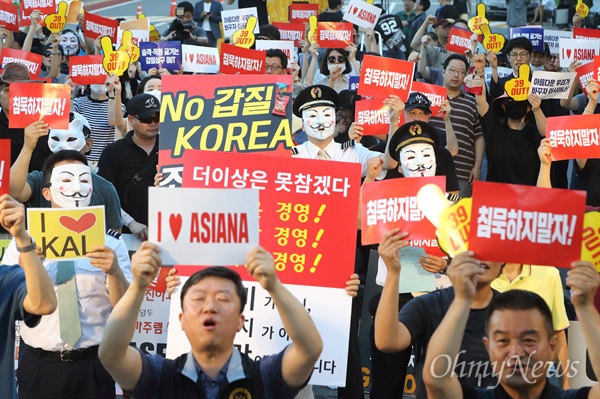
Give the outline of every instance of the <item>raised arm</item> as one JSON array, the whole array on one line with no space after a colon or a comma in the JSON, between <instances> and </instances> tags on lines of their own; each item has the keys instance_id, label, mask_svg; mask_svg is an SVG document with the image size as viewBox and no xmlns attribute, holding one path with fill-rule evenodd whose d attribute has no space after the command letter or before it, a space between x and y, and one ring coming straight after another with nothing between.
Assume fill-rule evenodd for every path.
<instances>
[{"instance_id":1,"label":"raised arm","mask_svg":"<svg viewBox=\"0 0 600 399\"><path fill-rule=\"evenodd\" d=\"M318 331L312 319L302 305L277 278L272 255L262 247L256 247L249 253L247 263L248 271L271 296L277 309L285 329L292 341L283 356L282 365L282 375L285 382L288 386L295 388L299 387L306 383L312 372L315 363L321 354L323 343Z\"/></svg>"},{"instance_id":2,"label":"raised arm","mask_svg":"<svg viewBox=\"0 0 600 399\"><path fill-rule=\"evenodd\" d=\"M398 162L392 158L389 154L389 144L393 135L398 128L398 122L403 112L405 107L405 103L397 95L391 95L386 99L382 102L389 107L390 128L389 129L385 152L384 153L384 162L383 166L382 166L384 170L394 169L398 166Z\"/></svg>"},{"instance_id":3,"label":"raised arm","mask_svg":"<svg viewBox=\"0 0 600 399\"><path fill-rule=\"evenodd\" d=\"M27 176L31 159L33 152L36 147L39 137L49 134L48 125L43 121L37 121L32 123L24 129L24 144L15 162L11 167L10 172L9 194L15 199L20 202L26 202L30 198L32 193L31 188L27 182Z\"/></svg>"},{"instance_id":4,"label":"raised arm","mask_svg":"<svg viewBox=\"0 0 600 399\"><path fill-rule=\"evenodd\" d=\"M115 75L112 75L107 78L109 105L108 113L109 125L115 126L115 140L123 138L123 132L127 132L127 122L123 117L121 95L122 86L119 77Z\"/></svg>"},{"instance_id":5,"label":"raised arm","mask_svg":"<svg viewBox=\"0 0 600 399\"><path fill-rule=\"evenodd\" d=\"M98 246L91 249L93 250L85 255L90 259L92 266L99 268L106 273L109 290L109 298L112 306L114 307L125 293L129 285L129 284L119 264L115 251L107 246Z\"/></svg>"},{"instance_id":6,"label":"raised arm","mask_svg":"<svg viewBox=\"0 0 600 399\"><path fill-rule=\"evenodd\" d=\"M307 71L305 76L303 70L303 76L306 86L309 86L313 84L314 78L316 72L318 61L318 51L319 47L317 43L313 43L309 48L312 57Z\"/></svg>"},{"instance_id":7,"label":"raised arm","mask_svg":"<svg viewBox=\"0 0 600 399\"><path fill-rule=\"evenodd\" d=\"M427 36L423 36L421 41L422 47L421 45L419 60L417 64L417 70L422 76L425 80L429 81L430 77L430 72L427 66L427 50L428 42L429 38Z\"/></svg>"},{"instance_id":8,"label":"raised arm","mask_svg":"<svg viewBox=\"0 0 600 399\"><path fill-rule=\"evenodd\" d=\"M458 154L459 148L458 141L453 128L450 116L451 112L451 106L448 100L444 100L441 105L440 112L444 113L443 119L445 127L446 133L446 140L447 142L446 147L450 153L453 157Z\"/></svg>"},{"instance_id":9,"label":"raised arm","mask_svg":"<svg viewBox=\"0 0 600 399\"><path fill-rule=\"evenodd\" d=\"M538 153L540 160L540 169L537 182L537 187L552 188L551 181L551 175L550 175L552 159L551 151L551 147L550 143L547 138L543 138L538 149Z\"/></svg>"},{"instance_id":10,"label":"raised arm","mask_svg":"<svg viewBox=\"0 0 600 399\"><path fill-rule=\"evenodd\" d=\"M534 114L536 125L540 136L545 137L546 135L546 118L541 108L541 100L539 96L534 94L528 94L528 100L531 105L533 114Z\"/></svg>"},{"instance_id":11,"label":"raised arm","mask_svg":"<svg viewBox=\"0 0 600 399\"><path fill-rule=\"evenodd\" d=\"M430 15L424 20L422 24L417 31L410 44L411 48L416 51L420 51L421 49L422 38L425 34L429 26L434 24L436 21L436 16Z\"/></svg>"},{"instance_id":12,"label":"raised arm","mask_svg":"<svg viewBox=\"0 0 600 399\"><path fill-rule=\"evenodd\" d=\"M577 100L573 98L574 91L579 84L578 78L575 83L572 85L571 89L568 94L567 98L561 99L560 102L560 106L571 111L577 111L579 107ZM580 61L573 61L568 68L568 72L575 72L578 67L582 65Z\"/></svg>"},{"instance_id":13,"label":"raised arm","mask_svg":"<svg viewBox=\"0 0 600 399\"><path fill-rule=\"evenodd\" d=\"M27 34L23 43L22 50L30 52L32 47L34 37L36 33L38 26L38 19L40 18L41 12L38 10L34 10L30 15L30 25L28 28Z\"/></svg>"},{"instance_id":14,"label":"raised arm","mask_svg":"<svg viewBox=\"0 0 600 399\"><path fill-rule=\"evenodd\" d=\"M473 62L475 67L475 75L473 78L472 83L474 87L480 85L482 88L482 92L480 95L476 95L476 101L478 114L482 117L487 113L489 109L489 105L486 98L486 86L483 80L483 75L485 68L485 60L483 54L478 54L473 58Z\"/></svg>"},{"instance_id":15,"label":"raised arm","mask_svg":"<svg viewBox=\"0 0 600 399\"><path fill-rule=\"evenodd\" d=\"M61 56L59 51L59 47L61 39L60 35L58 33L54 33L50 36L50 40L52 45L52 52L51 67L48 73L48 77L54 79L58 78L60 74L61 60Z\"/></svg>"}]
</instances>

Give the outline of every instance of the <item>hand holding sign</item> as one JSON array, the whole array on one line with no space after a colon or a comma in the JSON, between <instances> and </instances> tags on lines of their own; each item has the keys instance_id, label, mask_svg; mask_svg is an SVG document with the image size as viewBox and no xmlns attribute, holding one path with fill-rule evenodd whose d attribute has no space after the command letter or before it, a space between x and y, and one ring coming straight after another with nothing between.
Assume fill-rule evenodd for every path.
<instances>
[{"instance_id":1,"label":"hand holding sign","mask_svg":"<svg viewBox=\"0 0 600 399\"><path fill-rule=\"evenodd\" d=\"M516 101L522 101L527 100L530 89L531 84L529 76L530 74L530 66L527 64L522 64L519 68L519 72L517 77L513 78L506 82L505 87L506 92L508 96L512 98Z\"/></svg>"},{"instance_id":2,"label":"hand holding sign","mask_svg":"<svg viewBox=\"0 0 600 399\"><path fill-rule=\"evenodd\" d=\"M133 36L131 30L125 30L122 34L122 44L119 50L127 53L130 58L130 62L135 62L139 59L140 55L140 51L138 46L132 43L132 38Z\"/></svg>"},{"instance_id":3,"label":"hand holding sign","mask_svg":"<svg viewBox=\"0 0 600 399\"><path fill-rule=\"evenodd\" d=\"M582 0L578 0L578 1L575 8L576 12L581 18L585 18L588 16L589 12L589 6L582 2Z\"/></svg>"},{"instance_id":4,"label":"hand holding sign","mask_svg":"<svg viewBox=\"0 0 600 399\"><path fill-rule=\"evenodd\" d=\"M480 26L484 24L489 25L489 21L486 17L486 5L480 2L477 6L477 15L471 18L468 22L468 26L471 31L479 34L481 33Z\"/></svg>"},{"instance_id":5,"label":"hand holding sign","mask_svg":"<svg viewBox=\"0 0 600 399\"><path fill-rule=\"evenodd\" d=\"M104 68L108 74L114 74L120 76L127 70L130 62L130 57L128 53L120 50L116 51L113 50L112 40L108 37L105 36L101 38L101 46L104 54L103 63Z\"/></svg>"},{"instance_id":6,"label":"hand holding sign","mask_svg":"<svg viewBox=\"0 0 600 399\"><path fill-rule=\"evenodd\" d=\"M318 38L318 30L317 17L313 15L312 14L309 18L309 29L307 35L307 40L312 44L316 43Z\"/></svg>"},{"instance_id":7,"label":"hand holding sign","mask_svg":"<svg viewBox=\"0 0 600 399\"><path fill-rule=\"evenodd\" d=\"M45 17L44 22L47 28L53 33L60 33L64 28L67 22L66 15L68 6L66 2L62 1L58 4L57 14L50 14Z\"/></svg>"},{"instance_id":8,"label":"hand holding sign","mask_svg":"<svg viewBox=\"0 0 600 399\"><path fill-rule=\"evenodd\" d=\"M505 38L502 34L493 34L490 29L488 24L483 24L479 27L484 37L483 40L483 45L486 51L491 51L495 53L499 53L504 46Z\"/></svg>"},{"instance_id":9,"label":"hand holding sign","mask_svg":"<svg viewBox=\"0 0 600 399\"><path fill-rule=\"evenodd\" d=\"M253 16L246 21L245 27L234 32L232 36L232 43L236 46L245 48L249 49L254 43L255 39L254 30L257 23L257 18Z\"/></svg>"}]
</instances>

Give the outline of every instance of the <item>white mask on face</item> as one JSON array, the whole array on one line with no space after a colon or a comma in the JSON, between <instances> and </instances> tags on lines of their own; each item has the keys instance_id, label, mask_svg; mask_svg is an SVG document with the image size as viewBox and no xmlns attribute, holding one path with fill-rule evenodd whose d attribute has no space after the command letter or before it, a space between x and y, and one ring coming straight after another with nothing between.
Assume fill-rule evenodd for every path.
<instances>
[{"instance_id":1,"label":"white mask on face","mask_svg":"<svg viewBox=\"0 0 600 399\"><path fill-rule=\"evenodd\" d=\"M51 129L49 133L48 144L51 151L55 153L61 150L71 150L80 151L86 144L86 140L83 131L83 116L76 116L69 124L69 130L63 130Z\"/></svg>"},{"instance_id":2,"label":"white mask on face","mask_svg":"<svg viewBox=\"0 0 600 399\"><path fill-rule=\"evenodd\" d=\"M436 159L434 150L432 144L422 143L408 144L400 150L400 162L402 173L405 177L414 177L435 176L436 168Z\"/></svg>"},{"instance_id":3,"label":"white mask on face","mask_svg":"<svg viewBox=\"0 0 600 399\"><path fill-rule=\"evenodd\" d=\"M92 84L94 85L90 85L90 88L93 93L97 95L101 95L107 93L108 91L106 85L102 84Z\"/></svg>"},{"instance_id":4,"label":"white mask on face","mask_svg":"<svg viewBox=\"0 0 600 399\"><path fill-rule=\"evenodd\" d=\"M69 208L86 207L90 204L92 192L92 181L91 172L89 166L78 163L59 165L52 170L50 190L53 202L60 207L65 208Z\"/></svg>"},{"instance_id":5,"label":"white mask on face","mask_svg":"<svg viewBox=\"0 0 600 399\"><path fill-rule=\"evenodd\" d=\"M156 89L154 90L147 91L144 93L152 95L158 99L160 103L161 97L161 91Z\"/></svg>"},{"instance_id":6,"label":"white mask on face","mask_svg":"<svg viewBox=\"0 0 600 399\"><path fill-rule=\"evenodd\" d=\"M324 140L333 135L336 123L335 108L331 106L318 106L302 111L302 116L304 129L308 136L320 140Z\"/></svg>"},{"instance_id":7,"label":"white mask on face","mask_svg":"<svg viewBox=\"0 0 600 399\"><path fill-rule=\"evenodd\" d=\"M328 69L330 74L334 71L339 68L343 68L343 65L341 64L332 64L328 63L327 66Z\"/></svg>"}]
</instances>

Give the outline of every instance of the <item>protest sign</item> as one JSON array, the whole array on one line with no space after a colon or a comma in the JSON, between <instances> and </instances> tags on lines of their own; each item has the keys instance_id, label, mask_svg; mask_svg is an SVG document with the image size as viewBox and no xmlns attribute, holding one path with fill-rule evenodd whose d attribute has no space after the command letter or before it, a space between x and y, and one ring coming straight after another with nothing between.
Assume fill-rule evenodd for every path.
<instances>
[{"instance_id":1,"label":"protest sign","mask_svg":"<svg viewBox=\"0 0 600 399\"><path fill-rule=\"evenodd\" d=\"M379 243L387 232L395 228L410 232L410 238L416 240L435 238L435 227L424 215L417 206L417 194L422 187L428 184L433 184L445 191L445 176L436 176L434 177L412 178L405 178L400 181L394 179L366 184L362 187L362 201L361 205L362 223L362 245Z\"/></svg>"},{"instance_id":2,"label":"protest sign","mask_svg":"<svg viewBox=\"0 0 600 399\"><path fill-rule=\"evenodd\" d=\"M544 29L544 43L548 44L549 48L551 54L560 54L559 39L562 38L566 38L570 39L573 38L571 31L548 30Z\"/></svg>"},{"instance_id":3,"label":"protest sign","mask_svg":"<svg viewBox=\"0 0 600 399\"><path fill-rule=\"evenodd\" d=\"M582 63L586 63L592 61L596 55L599 55L600 41L595 40L559 38L560 56L560 67L567 67L574 61L581 61Z\"/></svg>"},{"instance_id":4,"label":"protest sign","mask_svg":"<svg viewBox=\"0 0 600 399\"><path fill-rule=\"evenodd\" d=\"M258 244L258 190L175 188L149 187L149 208L148 239L161 247L160 256L164 265L182 264L187 265L208 265L206 266L244 264L248 253ZM197 204L203 204L200 211Z\"/></svg>"},{"instance_id":5,"label":"protest sign","mask_svg":"<svg viewBox=\"0 0 600 399\"><path fill-rule=\"evenodd\" d=\"M310 16L318 17L319 4L296 3L292 3L289 7L290 15L289 19L291 23L305 23L309 21Z\"/></svg>"},{"instance_id":6,"label":"protest sign","mask_svg":"<svg viewBox=\"0 0 600 399\"><path fill-rule=\"evenodd\" d=\"M447 88L443 86L439 86L416 81L412 85L411 92L418 92L423 94L429 99L430 103L431 115L436 116L440 113L441 103L447 99Z\"/></svg>"},{"instance_id":7,"label":"protest sign","mask_svg":"<svg viewBox=\"0 0 600 399\"><path fill-rule=\"evenodd\" d=\"M224 37L231 37L234 32L245 27L248 19L253 16L258 19L257 7L250 7L246 8L225 10L221 13L223 32L224 30ZM258 24L255 24L253 32L254 34L259 33L259 29Z\"/></svg>"},{"instance_id":8,"label":"protest sign","mask_svg":"<svg viewBox=\"0 0 600 399\"><path fill-rule=\"evenodd\" d=\"M44 23L47 29L52 33L60 33L65 27L67 23L66 14L68 6L65 1L60 1L58 5L56 13L52 13L47 15L44 19Z\"/></svg>"},{"instance_id":9,"label":"protest sign","mask_svg":"<svg viewBox=\"0 0 600 399\"><path fill-rule=\"evenodd\" d=\"M257 18L253 16L248 18L244 27L235 31L231 37L231 43L236 46L246 48L248 49L251 48L255 41L255 36L253 32L254 29L257 25Z\"/></svg>"},{"instance_id":10,"label":"protest sign","mask_svg":"<svg viewBox=\"0 0 600 399\"><path fill-rule=\"evenodd\" d=\"M587 92L586 87L588 79L593 79L594 75L594 62L589 62L576 68L577 78L584 94L587 98Z\"/></svg>"},{"instance_id":11,"label":"protest sign","mask_svg":"<svg viewBox=\"0 0 600 399\"><path fill-rule=\"evenodd\" d=\"M11 153L11 139L0 139L0 196L9 193L10 179Z\"/></svg>"},{"instance_id":12,"label":"protest sign","mask_svg":"<svg viewBox=\"0 0 600 399\"><path fill-rule=\"evenodd\" d=\"M408 246L400 249L400 256L402 260L402 266L400 272L398 293L425 292L435 291L435 274L425 270L419 262L420 258L428 256L424 248L412 246ZM386 267L381 256L378 262L378 266L383 263L382 267Z\"/></svg>"},{"instance_id":13,"label":"protest sign","mask_svg":"<svg viewBox=\"0 0 600 399\"><path fill-rule=\"evenodd\" d=\"M507 76L513 75L513 69L509 67L499 67L498 66L497 71L499 78L503 78ZM489 86L491 80L492 74L492 68L490 67L486 67L485 70L485 74L484 76L486 84Z\"/></svg>"},{"instance_id":14,"label":"protest sign","mask_svg":"<svg viewBox=\"0 0 600 399\"><path fill-rule=\"evenodd\" d=\"M345 48L353 43L354 37L354 31L352 23L342 22L318 22L317 42L321 48Z\"/></svg>"},{"instance_id":15,"label":"protest sign","mask_svg":"<svg viewBox=\"0 0 600 399\"><path fill-rule=\"evenodd\" d=\"M522 101L526 100L530 90L531 83L529 79L530 67L528 64L523 64L519 66L519 72L518 76L511 79L506 82L505 86L505 90L508 96L512 98L516 101Z\"/></svg>"},{"instance_id":16,"label":"protest sign","mask_svg":"<svg viewBox=\"0 0 600 399\"><path fill-rule=\"evenodd\" d=\"M34 10L39 10L42 15L46 15L54 13L57 9L55 0L25 0L21 2L21 11L22 17L27 17L27 20Z\"/></svg>"},{"instance_id":17,"label":"protest sign","mask_svg":"<svg viewBox=\"0 0 600 399\"><path fill-rule=\"evenodd\" d=\"M477 15L472 17L468 22L468 26L470 30L474 33L481 34L480 26L484 24L489 25L489 21L486 17L486 7L484 3L480 3L476 5Z\"/></svg>"},{"instance_id":18,"label":"protest sign","mask_svg":"<svg viewBox=\"0 0 600 399\"><path fill-rule=\"evenodd\" d=\"M366 2L362 0L351 0L346 11L343 16L344 20L352 23L364 29L374 28L381 13L382 9Z\"/></svg>"},{"instance_id":19,"label":"protest sign","mask_svg":"<svg viewBox=\"0 0 600 399\"><path fill-rule=\"evenodd\" d=\"M119 28L117 31L117 42L116 44L119 49L124 45L123 40L125 32L130 32L131 36L127 44L128 45L133 45L138 46L142 42L146 42L150 40L149 30L145 29L125 29Z\"/></svg>"},{"instance_id":20,"label":"protest sign","mask_svg":"<svg viewBox=\"0 0 600 399\"><path fill-rule=\"evenodd\" d=\"M459 28L455 26L451 28L447 42L446 49L447 51L456 53L460 54L464 54L471 49L471 40L472 32L468 30Z\"/></svg>"},{"instance_id":21,"label":"protest sign","mask_svg":"<svg viewBox=\"0 0 600 399\"><path fill-rule=\"evenodd\" d=\"M469 243L469 250L474 251L476 258L492 261L570 267L571 262L580 259L581 252L582 230L586 193L582 191L542 188L520 185L506 184L476 181L473 186L473 199Z\"/></svg>"},{"instance_id":22,"label":"protest sign","mask_svg":"<svg viewBox=\"0 0 600 399\"><path fill-rule=\"evenodd\" d=\"M138 61L140 54L140 50L138 45L139 41L134 44L133 39L132 33L129 29L124 31L122 31L121 38L121 45L118 50L126 53L129 55L130 63L133 63Z\"/></svg>"},{"instance_id":23,"label":"protest sign","mask_svg":"<svg viewBox=\"0 0 600 399\"><path fill-rule=\"evenodd\" d=\"M0 5L0 25L4 25L5 29L12 32L19 32L18 19L18 7L10 3L2 2Z\"/></svg>"},{"instance_id":24,"label":"protest sign","mask_svg":"<svg viewBox=\"0 0 600 399\"><path fill-rule=\"evenodd\" d=\"M510 28L510 38L523 37L529 39L533 47L533 51L537 51L544 52L544 29L541 27L519 27L517 28Z\"/></svg>"},{"instance_id":25,"label":"protest sign","mask_svg":"<svg viewBox=\"0 0 600 399\"><path fill-rule=\"evenodd\" d=\"M171 300L171 296L163 290L159 291L152 289L148 289L145 294L144 299L141 305L133 336L131 340L130 345L139 349L146 354L154 354L166 357L167 336L167 332L169 320L169 311ZM166 267L161 269L161 272L170 270ZM180 299L176 297L176 302Z\"/></svg>"},{"instance_id":26,"label":"protest sign","mask_svg":"<svg viewBox=\"0 0 600 399\"><path fill-rule=\"evenodd\" d=\"M349 82L349 90L358 90L359 84L360 76L351 76L348 78Z\"/></svg>"},{"instance_id":27,"label":"protest sign","mask_svg":"<svg viewBox=\"0 0 600 399\"><path fill-rule=\"evenodd\" d=\"M220 71L223 74L264 74L266 66L265 63L266 56L264 51L249 49L228 44L222 42L221 46Z\"/></svg>"},{"instance_id":28,"label":"protest sign","mask_svg":"<svg viewBox=\"0 0 600 399\"><path fill-rule=\"evenodd\" d=\"M581 1L583 0L578 0L576 4L575 9L576 13L583 19L587 17L589 13L589 6Z\"/></svg>"},{"instance_id":29,"label":"protest sign","mask_svg":"<svg viewBox=\"0 0 600 399\"><path fill-rule=\"evenodd\" d=\"M4 47L0 52L1 64L3 69L7 63L18 63L26 65L29 71L31 78L38 78L41 68L42 59L42 55L26 51L9 48Z\"/></svg>"},{"instance_id":30,"label":"protest sign","mask_svg":"<svg viewBox=\"0 0 600 399\"><path fill-rule=\"evenodd\" d=\"M182 69L182 60L181 41L167 41L165 42L142 42L139 46L141 67L143 71L147 71L151 68L159 69L164 68L170 71L177 71Z\"/></svg>"},{"instance_id":31,"label":"protest sign","mask_svg":"<svg viewBox=\"0 0 600 399\"><path fill-rule=\"evenodd\" d=\"M572 36L573 39L596 40L600 39L600 30L596 29L573 27Z\"/></svg>"},{"instance_id":32,"label":"protest sign","mask_svg":"<svg viewBox=\"0 0 600 399\"><path fill-rule=\"evenodd\" d=\"M109 36L113 42L117 42L117 33L119 25L118 21L100 16L89 12L86 12L84 15L85 36L94 39L101 36Z\"/></svg>"},{"instance_id":33,"label":"protest sign","mask_svg":"<svg viewBox=\"0 0 600 399\"><path fill-rule=\"evenodd\" d=\"M596 211L591 212L586 212L584 216L584 221L582 237L582 245L581 260L586 260L593 263L599 273L600 271L600 212Z\"/></svg>"},{"instance_id":34,"label":"protest sign","mask_svg":"<svg viewBox=\"0 0 600 399\"><path fill-rule=\"evenodd\" d=\"M66 84L53 84L17 82L10 84L9 99L9 128L24 128L28 126L33 122L42 120L48 124L50 129L68 129L69 125L70 96L71 92L70 86Z\"/></svg>"},{"instance_id":35,"label":"protest sign","mask_svg":"<svg viewBox=\"0 0 600 399\"><path fill-rule=\"evenodd\" d=\"M383 103L381 99L375 99L373 100L358 100L355 104L355 122L365 128L362 132L363 136L382 135L386 135L389 131L389 125L390 121L389 116L389 108L385 105Z\"/></svg>"},{"instance_id":36,"label":"protest sign","mask_svg":"<svg viewBox=\"0 0 600 399\"><path fill-rule=\"evenodd\" d=\"M600 56L595 56L594 61L594 68L595 72L592 74L596 76L594 77L597 82L600 82Z\"/></svg>"},{"instance_id":37,"label":"protest sign","mask_svg":"<svg viewBox=\"0 0 600 399\"><path fill-rule=\"evenodd\" d=\"M534 71L531 80L530 94L536 94L542 99L567 99L572 86L575 81L577 76L577 72L568 72L566 73L556 72Z\"/></svg>"},{"instance_id":38,"label":"protest sign","mask_svg":"<svg viewBox=\"0 0 600 399\"><path fill-rule=\"evenodd\" d=\"M256 50L262 50L277 49L282 50L285 54L288 60L288 65L292 62L298 62L298 53L297 49L294 45L294 41L282 40L257 40L255 43Z\"/></svg>"},{"instance_id":39,"label":"protest sign","mask_svg":"<svg viewBox=\"0 0 600 399\"><path fill-rule=\"evenodd\" d=\"M88 56L75 56L69 57L69 72L71 79L75 84L79 85L100 84L104 84L108 75L107 74L102 63L103 55L90 55Z\"/></svg>"},{"instance_id":40,"label":"protest sign","mask_svg":"<svg viewBox=\"0 0 600 399\"><path fill-rule=\"evenodd\" d=\"M280 35L281 40L288 40L293 41L295 47L299 47L299 41L304 40L305 38L305 27L303 23L286 23L276 22L272 24L279 29Z\"/></svg>"},{"instance_id":41,"label":"protest sign","mask_svg":"<svg viewBox=\"0 0 600 399\"><path fill-rule=\"evenodd\" d=\"M87 259L86 253L90 252L94 247L105 245L105 229L104 206L94 206L92 207L67 209L63 208L27 208L27 215L28 230L41 250L42 255L48 260Z\"/></svg>"},{"instance_id":42,"label":"protest sign","mask_svg":"<svg viewBox=\"0 0 600 399\"><path fill-rule=\"evenodd\" d=\"M101 46L104 54L102 62L105 70L108 74L114 74L120 76L127 70L130 62L130 57L128 53L124 51L118 50L114 51L111 39L107 37L101 37Z\"/></svg>"},{"instance_id":43,"label":"protest sign","mask_svg":"<svg viewBox=\"0 0 600 399\"><path fill-rule=\"evenodd\" d=\"M547 119L546 135L552 147L552 157L556 160L583 158L597 158L600 153L599 127L597 115L578 115L551 117Z\"/></svg>"},{"instance_id":44,"label":"protest sign","mask_svg":"<svg viewBox=\"0 0 600 399\"><path fill-rule=\"evenodd\" d=\"M498 53L504 48L505 38L504 36L500 34L492 33L488 25L485 24L480 25L480 29L483 35L483 40L482 45L486 51L491 51L495 53Z\"/></svg>"},{"instance_id":45,"label":"protest sign","mask_svg":"<svg viewBox=\"0 0 600 399\"><path fill-rule=\"evenodd\" d=\"M307 36L307 40L312 44L317 43L318 39L318 24L317 17L315 16L310 16L308 23L309 23L309 28L306 35Z\"/></svg>"},{"instance_id":46,"label":"protest sign","mask_svg":"<svg viewBox=\"0 0 600 399\"><path fill-rule=\"evenodd\" d=\"M184 72L205 73L210 73L215 74L219 72L220 59L218 49L210 47L190 45L185 45L185 44L181 46L182 48L182 67Z\"/></svg>"},{"instance_id":47,"label":"protest sign","mask_svg":"<svg viewBox=\"0 0 600 399\"><path fill-rule=\"evenodd\" d=\"M391 94L398 95L402 100L406 102L411 89L413 79L414 67L414 63L406 61L390 58L365 55L363 59L358 94L363 95L382 98L386 98Z\"/></svg>"}]
</instances>

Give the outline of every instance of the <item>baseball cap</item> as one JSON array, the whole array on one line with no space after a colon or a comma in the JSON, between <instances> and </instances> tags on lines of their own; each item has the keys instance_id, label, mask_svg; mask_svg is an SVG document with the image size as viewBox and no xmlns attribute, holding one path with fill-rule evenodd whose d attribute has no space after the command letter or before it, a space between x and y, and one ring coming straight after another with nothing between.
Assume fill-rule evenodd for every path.
<instances>
[{"instance_id":1,"label":"baseball cap","mask_svg":"<svg viewBox=\"0 0 600 399\"><path fill-rule=\"evenodd\" d=\"M424 112L431 114L430 103L429 99L423 94L419 92L411 92L407 101L405 105L405 111L409 111L415 108L419 108Z\"/></svg>"},{"instance_id":2,"label":"baseball cap","mask_svg":"<svg viewBox=\"0 0 600 399\"><path fill-rule=\"evenodd\" d=\"M127 113L130 115L135 115L141 118L150 118L152 115L160 113L160 103L158 99L154 96L146 93L142 93L135 96L131 98L127 104Z\"/></svg>"}]
</instances>

